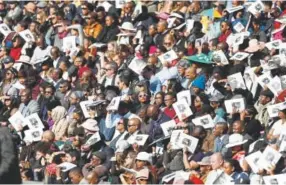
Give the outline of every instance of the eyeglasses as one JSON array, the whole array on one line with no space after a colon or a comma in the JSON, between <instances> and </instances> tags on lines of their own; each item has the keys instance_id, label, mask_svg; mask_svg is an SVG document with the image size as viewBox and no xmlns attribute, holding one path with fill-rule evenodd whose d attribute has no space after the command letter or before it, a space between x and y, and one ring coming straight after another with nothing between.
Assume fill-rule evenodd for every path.
<instances>
[{"instance_id":1,"label":"eyeglasses","mask_svg":"<svg viewBox=\"0 0 286 185\"><path fill-rule=\"evenodd\" d=\"M173 43L169 42L164 42L164 45L171 45Z\"/></svg>"},{"instance_id":2,"label":"eyeglasses","mask_svg":"<svg viewBox=\"0 0 286 185\"><path fill-rule=\"evenodd\" d=\"M87 7L81 7L82 10L87 10Z\"/></svg>"},{"instance_id":3,"label":"eyeglasses","mask_svg":"<svg viewBox=\"0 0 286 185\"><path fill-rule=\"evenodd\" d=\"M113 70L110 68L104 70L108 71Z\"/></svg>"},{"instance_id":4,"label":"eyeglasses","mask_svg":"<svg viewBox=\"0 0 286 185\"><path fill-rule=\"evenodd\" d=\"M139 95L139 98L145 97L149 96L146 94L143 94Z\"/></svg>"},{"instance_id":5,"label":"eyeglasses","mask_svg":"<svg viewBox=\"0 0 286 185\"><path fill-rule=\"evenodd\" d=\"M52 94L52 92L50 91L45 91L46 94Z\"/></svg>"},{"instance_id":6,"label":"eyeglasses","mask_svg":"<svg viewBox=\"0 0 286 185\"><path fill-rule=\"evenodd\" d=\"M171 99L165 99L164 101L166 102L167 101L173 100Z\"/></svg>"},{"instance_id":7,"label":"eyeglasses","mask_svg":"<svg viewBox=\"0 0 286 185\"><path fill-rule=\"evenodd\" d=\"M131 127L136 125L128 125L128 127Z\"/></svg>"}]
</instances>

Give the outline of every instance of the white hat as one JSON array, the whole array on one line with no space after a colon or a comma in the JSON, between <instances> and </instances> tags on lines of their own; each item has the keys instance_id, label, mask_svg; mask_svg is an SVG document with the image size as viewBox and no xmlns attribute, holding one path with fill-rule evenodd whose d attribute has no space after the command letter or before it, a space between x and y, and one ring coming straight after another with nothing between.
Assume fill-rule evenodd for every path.
<instances>
[{"instance_id":1,"label":"white hat","mask_svg":"<svg viewBox=\"0 0 286 185\"><path fill-rule=\"evenodd\" d=\"M29 65L30 61L30 57L25 55L21 55L19 59L15 61L17 62L28 63Z\"/></svg>"},{"instance_id":2,"label":"white hat","mask_svg":"<svg viewBox=\"0 0 286 185\"><path fill-rule=\"evenodd\" d=\"M235 133L229 136L229 142L226 146L226 148L230 148L236 146L241 145L247 142L247 140L244 140L242 135L240 134Z\"/></svg>"},{"instance_id":3,"label":"white hat","mask_svg":"<svg viewBox=\"0 0 286 185\"><path fill-rule=\"evenodd\" d=\"M124 152L128 147L129 149L130 145L127 140L121 140L117 142L116 145L116 149L115 153Z\"/></svg>"},{"instance_id":4,"label":"white hat","mask_svg":"<svg viewBox=\"0 0 286 185\"><path fill-rule=\"evenodd\" d=\"M84 129L95 132L98 131L99 131L99 129L97 121L92 119L88 119L81 125Z\"/></svg>"},{"instance_id":5,"label":"white hat","mask_svg":"<svg viewBox=\"0 0 286 185\"><path fill-rule=\"evenodd\" d=\"M130 31L134 31L135 33L136 30L131 22L125 22L121 25L123 26L119 26L120 29L129 30Z\"/></svg>"},{"instance_id":6,"label":"white hat","mask_svg":"<svg viewBox=\"0 0 286 185\"><path fill-rule=\"evenodd\" d=\"M152 159L151 161L151 155L149 153L145 152L142 152L138 153L138 154L136 158L136 160L138 160L145 161L151 163Z\"/></svg>"}]
</instances>

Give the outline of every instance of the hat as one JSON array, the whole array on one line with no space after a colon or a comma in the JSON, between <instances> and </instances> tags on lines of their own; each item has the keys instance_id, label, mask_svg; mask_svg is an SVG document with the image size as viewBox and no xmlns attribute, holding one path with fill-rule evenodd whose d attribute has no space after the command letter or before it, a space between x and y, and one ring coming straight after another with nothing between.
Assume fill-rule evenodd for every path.
<instances>
[{"instance_id":1,"label":"hat","mask_svg":"<svg viewBox=\"0 0 286 185\"><path fill-rule=\"evenodd\" d=\"M101 160L101 164L102 163L106 160L106 154L104 152L96 151L98 152L93 152L92 155L95 156Z\"/></svg>"},{"instance_id":2,"label":"hat","mask_svg":"<svg viewBox=\"0 0 286 185\"><path fill-rule=\"evenodd\" d=\"M47 3L43 1L42 1L38 3L37 6L39 8L45 8L47 5Z\"/></svg>"},{"instance_id":3,"label":"hat","mask_svg":"<svg viewBox=\"0 0 286 185\"><path fill-rule=\"evenodd\" d=\"M116 149L115 153L123 152L130 147L130 144L126 141L128 140L121 140L117 142L116 145Z\"/></svg>"},{"instance_id":4,"label":"hat","mask_svg":"<svg viewBox=\"0 0 286 185\"><path fill-rule=\"evenodd\" d=\"M192 63L195 62L205 64L210 64L213 62L209 59L211 58L207 55L202 53L200 54L195 55L184 57Z\"/></svg>"},{"instance_id":5,"label":"hat","mask_svg":"<svg viewBox=\"0 0 286 185\"><path fill-rule=\"evenodd\" d=\"M97 121L92 119L88 119L81 125L84 129L95 132L98 131L99 131L99 129Z\"/></svg>"},{"instance_id":6,"label":"hat","mask_svg":"<svg viewBox=\"0 0 286 185\"><path fill-rule=\"evenodd\" d=\"M263 91L259 94L267 97L268 97L272 99L274 96L274 94L269 90L265 90Z\"/></svg>"},{"instance_id":7,"label":"hat","mask_svg":"<svg viewBox=\"0 0 286 185\"><path fill-rule=\"evenodd\" d=\"M209 101L212 102L219 102L224 98L221 96L213 96L209 98Z\"/></svg>"},{"instance_id":8,"label":"hat","mask_svg":"<svg viewBox=\"0 0 286 185\"><path fill-rule=\"evenodd\" d=\"M137 160L145 161L151 163L151 155L149 153L145 152L140 152L140 154L139 152L137 156L136 159Z\"/></svg>"},{"instance_id":9,"label":"hat","mask_svg":"<svg viewBox=\"0 0 286 185\"><path fill-rule=\"evenodd\" d=\"M15 62L13 58L9 56L5 57L2 61L4 64L13 63Z\"/></svg>"},{"instance_id":10,"label":"hat","mask_svg":"<svg viewBox=\"0 0 286 185\"><path fill-rule=\"evenodd\" d=\"M131 22L124 22L121 27L120 25L119 28L125 30L134 31L135 33L136 30Z\"/></svg>"},{"instance_id":11,"label":"hat","mask_svg":"<svg viewBox=\"0 0 286 185\"><path fill-rule=\"evenodd\" d=\"M226 148L230 148L232 147L241 145L247 142L249 140L244 140L243 136L240 134L235 133L229 136L229 142L226 146Z\"/></svg>"},{"instance_id":12,"label":"hat","mask_svg":"<svg viewBox=\"0 0 286 185\"><path fill-rule=\"evenodd\" d=\"M265 46L265 43L264 42L260 42L256 39L252 39L249 41L249 44L248 48L247 48L243 51L250 52L250 53L257 52L258 50L262 50Z\"/></svg>"},{"instance_id":13,"label":"hat","mask_svg":"<svg viewBox=\"0 0 286 185\"><path fill-rule=\"evenodd\" d=\"M207 165L211 165L210 158L210 156L208 156L204 157L200 162L197 162L198 164L202 166Z\"/></svg>"},{"instance_id":14,"label":"hat","mask_svg":"<svg viewBox=\"0 0 286 185\"><path fill-rule=\"evenodd\" d=\"M136 179L148 179L149 177L149 170L146 168L143 169L136 173Z\"/></svg>"},{"instance_id":15,"label":"hat","mask_svg":"<svg viewBox=\"0 0 286 185\"><path fill-rule=\"evenodd\" d=\"M204 75L202 75L198 76L194 81L193 80L192 87L196 87L202 90L206 89L205 88L205 85L206 79Z\"/></svg>"},{"instance_id":16,"label":"hat","mask_svg":"<svg viewBox=\"0 0 286 185\"><path fill-rule=\"evenodd\" d=\"M29 63L28 64L30 63L30 57L25 55L21 55L19 59L17 60L15 61L17 62Z\"/></svg>"}]
</instances>

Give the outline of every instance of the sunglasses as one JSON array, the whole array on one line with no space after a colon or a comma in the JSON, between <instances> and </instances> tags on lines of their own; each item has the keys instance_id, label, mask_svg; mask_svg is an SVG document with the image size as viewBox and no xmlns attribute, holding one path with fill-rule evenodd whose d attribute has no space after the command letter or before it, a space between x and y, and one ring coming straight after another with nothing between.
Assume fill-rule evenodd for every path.
<instances>
[{"instance_id":1,"label":"sunglasses","mask_svg":"<svg viewBox=\"0 0 286 185\"><path fill-rule=\"evenodd\" d=\"M142 94L144 95L139 95L139 98L145 97L149 96L146 94Z\"/></svg>"}]
</instances>

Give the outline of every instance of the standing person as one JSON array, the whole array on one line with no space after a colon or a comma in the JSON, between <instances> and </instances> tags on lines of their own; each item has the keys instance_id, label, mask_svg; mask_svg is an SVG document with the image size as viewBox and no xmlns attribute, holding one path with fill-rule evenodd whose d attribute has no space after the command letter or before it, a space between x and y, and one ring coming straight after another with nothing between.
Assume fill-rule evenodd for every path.
<instances>
[{"instance_id":1,"label":"standing person","mask_svg":"<svg viewBox=\"0 0 286 185\"><path fill-rule=\"evenodd\" d=\"M20 172L18 160L18 156L16 148L13 142L13 140L8 128L0 128L0 184L21 184L22 182L20 174Z\"/></svg>"}]
</instances>

